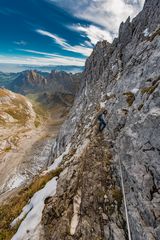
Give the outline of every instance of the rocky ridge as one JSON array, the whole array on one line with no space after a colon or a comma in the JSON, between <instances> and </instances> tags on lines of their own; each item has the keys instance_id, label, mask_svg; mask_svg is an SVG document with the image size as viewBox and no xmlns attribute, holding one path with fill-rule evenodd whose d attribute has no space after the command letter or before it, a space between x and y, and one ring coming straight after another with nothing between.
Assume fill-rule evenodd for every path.
<instances>
[{"instance_id":1,"label":"rocky ridge","mask_svg":"<svg viewBox=\"0 0 160 240\"><path fill-rule=\"evenodd\" d=\"M36 71L30 70L32 71L27 70L19 74L17 78L8 86L12 91L17 92L23 94L27 94L29 92L37 90L44 89L45 85L47 84L47 80L41 75Z\"/></svg>"},{"instance_id":2,"label":"rocky ridge","mask_svg":"<svg viewBox=\"0 0 160 240\"><path fill-rule=\"evenodd\" d=\"M63 169L58 180L57 191L55 196L47 200L43 215L42 224L44 233L42 239L66 240L79 239L83 240L96 239L128 239L122 194L119 161L121 160L125 189L132 240L158 240L160 235L160 167L159 163L160 145L159 141L160 131L160 69L160 17L160 0L146 0L144 8L131 23L129 17L126 22L121 24L118 38L111 44L105 41L98 43L90 56L87 60L83 77L84 81L70 113L70 117L63 126L54 146L52 160L63 152L70 143L70 153L63 158L61 165ZM97 134L95 124L97 112L103 106L108 110L107 127L102 136Z\"/></svg>"},{"instance_id":3,"label":"rocky ridge","mask_svg":"<svg viewBox=\"0 0 160 240\"><path fill-rule=\"evenodd\" d=\"M69 93L75 95L79 88L80 83L81 75L80 73L73 74L62 71L56 71L54 70L50 72L52 73L46 73L46 74L33 70L28 70L20 73L18 75L7 87L13 91L26 95L31 93L48 92L53 94L58 92L63 93Z\"/></svg>"}]
</instances>

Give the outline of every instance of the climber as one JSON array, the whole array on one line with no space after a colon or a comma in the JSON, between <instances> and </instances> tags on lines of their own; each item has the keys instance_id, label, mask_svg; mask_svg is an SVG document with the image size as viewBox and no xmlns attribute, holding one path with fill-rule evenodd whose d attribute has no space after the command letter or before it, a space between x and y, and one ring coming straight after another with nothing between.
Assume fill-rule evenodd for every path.
<instances>
[{"instance_id":1,"label":"climber","mask_svg":"<svg viewBox=\"0 0 160 240\"><path fill-rule=\"evenodd\" d=\"M105 110L99 114L97 120L98 118L99 126L99 131L102 132L106 126L107 125L105 119L105 118L107 114L107 110Z\"/></svg>"}]
</instances>

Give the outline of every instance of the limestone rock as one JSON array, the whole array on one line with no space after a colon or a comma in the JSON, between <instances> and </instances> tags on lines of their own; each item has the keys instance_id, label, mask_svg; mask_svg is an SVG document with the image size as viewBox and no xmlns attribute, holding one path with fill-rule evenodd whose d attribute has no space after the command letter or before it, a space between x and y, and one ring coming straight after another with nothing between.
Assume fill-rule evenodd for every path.
<instances>
[{"instance_id":1,"label":"limestone rock","mask_svg":"<svg viewBox=\"0 0 160 240\"><path fill-rule=\"evenodd\" d=\"M84 81L81 86L73 107L70 112L70 117L64 124L57 139L53 151L53 159L65 151L67 145L71 144L70 153L63 161L64 172L58 180L57 194L45 207L42 220L46 240L73 240L128 239L128 237L121 186L119 159L122 163L122 167L132 240L158 240L160 235L160 217L159 213L160 193L160 140L160 48L160 0L146 0L144 8L131 23L129 19L120 26L119 37L110 44L105 41L98 43L87 61L83 75ZM108 110L107 127L102 135L97 134L96 119L99 108L102 104ZM74 213L74 204L79 188L81 192L80 208L78 208L78 219L74 232L70 233L71 224ZM87 139L88 143L82 151L77 155L77 151Z\"/></svg>"}]
</instances>

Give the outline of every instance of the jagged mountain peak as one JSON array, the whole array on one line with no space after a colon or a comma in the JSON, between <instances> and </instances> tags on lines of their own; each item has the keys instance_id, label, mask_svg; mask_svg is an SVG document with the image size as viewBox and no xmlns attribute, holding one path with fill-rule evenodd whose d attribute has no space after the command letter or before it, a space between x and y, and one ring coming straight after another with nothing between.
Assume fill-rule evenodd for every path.
<instances>
[{"instance_id":1,"label":"jagged mountain peak","mask_svg":"<svg viewBox=\"0 0 160 240\"><path fill-rule=\"evenodd\" d=\"M44 87L47 83L47 82L46 78L40 75L37 71L31 70L27 70L18 74L18 76L14 81L13 80L9 86L10 89L16 92L22 93L22 94L26 93L28 89L44 88Z\"/></svg>"},{"instance_id":2,"label":"jagged mountain peak","mask_svg":"<svg viewBox=\"0 0 160 240\"><path fill-rule=\"evenodd\" d=\"M74 74L65 72L63 71L58 71L54 70L44 76L43 75L42 73L35 70L27 70L18 74L18 75L7 87L12 90L23 94L34 93L44 91L52 93L59 92L64 92L71 93L75 94L76 93L78 89L80 84L81 74L79 73Z\"/></svg>"}]
</instances>

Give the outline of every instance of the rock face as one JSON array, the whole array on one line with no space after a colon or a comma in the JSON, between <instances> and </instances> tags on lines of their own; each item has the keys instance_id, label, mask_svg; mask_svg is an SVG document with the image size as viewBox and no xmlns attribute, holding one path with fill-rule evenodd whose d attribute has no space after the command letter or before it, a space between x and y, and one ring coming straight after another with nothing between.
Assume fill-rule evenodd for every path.
<instances>
[{"instance_id":1,"label":"rock face","mask_svg":"<svg viewBox=\"0 0 160 240\"><path fill-rule=\"evenodd\" d=\"M57 193L54 197L47 200L42 219L44 234L43 239L50 240L73 240L104 239L109 240L128 239L128 234L121 187L120 162L122 163L123 178L132 240L160 240L160 122L160 8L160 0L146 0L144 8L131 23L129 19L120 25L119 36L111 45L107 41L99 42L86 62L85 70L83 74L83 82L68 119L63 126L53 149L53 159L64 152L66 148L70 143L70 152L63 159L61 166L63 170L58 181ZM107 127L102 134L97 133L96 124L96 114L102 106L108 110Z\"/></svg>"}]
</instances>

